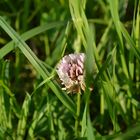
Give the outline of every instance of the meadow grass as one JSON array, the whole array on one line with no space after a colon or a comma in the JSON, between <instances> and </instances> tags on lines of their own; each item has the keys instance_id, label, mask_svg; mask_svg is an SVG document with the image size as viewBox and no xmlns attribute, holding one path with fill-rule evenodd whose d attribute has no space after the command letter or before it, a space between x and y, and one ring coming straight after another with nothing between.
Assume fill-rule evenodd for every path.
<instances>
[{"instance_id":1,"label":"meadow grass","mask_svg":"<svg viewBox=\"0 0 140 140\"><path fill-rule=\"evenodd\" d=\"M113 139L117 140L140 139L140 125L139 121L140 113L140 103L139 99L140 87L140 40L139 36L140 28L140 5L139 0L131 1L119 0L102 0L98 1L94 0L71 0L67 1L61 0L57 1L47 0L49 1L33 0L18 1L16 4L9 0L5 1L1 0L0 19L0 100L0 139L5 140L60 140L69 140L73 139L86 140L109 140ZM85 66L86 76L85 80L86 84L86 90L75 94L67 94L67 91L62 90L62 85L56 73L56 66L61 58L66 54L82 52L86 54ZM92 85L93 91L89 90Z\"/></svg>"}]
</instances>

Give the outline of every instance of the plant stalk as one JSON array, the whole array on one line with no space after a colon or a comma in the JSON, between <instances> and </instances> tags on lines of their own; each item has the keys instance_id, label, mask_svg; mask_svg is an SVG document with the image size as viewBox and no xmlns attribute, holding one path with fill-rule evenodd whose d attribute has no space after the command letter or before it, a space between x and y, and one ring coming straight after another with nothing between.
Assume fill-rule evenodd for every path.
<instances>
[{"instance_id":1,"label":"plant stalk","mask_svg":"<svg viewBox=\"0 0 140 140\"><path fill-rule=\"evenodd\" d=\"M77 93L77 110L76 115L75 128L75 136L78 137L79 135L79 131L78 133L80 122L80 118L79 120L80 114L80 109L81 95L81 91Z\"/></svg>"}]
</instances>

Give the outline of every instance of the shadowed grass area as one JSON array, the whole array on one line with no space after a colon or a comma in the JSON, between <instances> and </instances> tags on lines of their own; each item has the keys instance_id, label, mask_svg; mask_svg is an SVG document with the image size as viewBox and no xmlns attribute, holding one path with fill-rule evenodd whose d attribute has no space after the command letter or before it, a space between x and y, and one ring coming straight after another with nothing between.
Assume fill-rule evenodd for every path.
<instances>
[{"instance_id":1,"label":"shadowed grass area","mask_svg":"<svg viewBox=\"0 0 140 140\"><path fill-rule=\"evenodd\" d=\"M140 104L139 100L140 90L140 40L139 36L140 28L140 5L139 0L131 1L119 0L102 0L98 1L94 0L72 0L66 1L62 0L54 1L28 0L15 2L2 0L0 3L1 7L0 12L0 109L0 139L5 140L31 140L69 140L73 139L90 140L109 140L113 139L118 140L138 139L140 136L140 125L139 121L140 113ZM63 86L56 72L56 66L62 57L67 54L84 52L86 56L85 63L85 80L86 90L79 93L73 93L67 94L67 91L62 90ZM90 90L92 86L93 90Z\"/></svg>"}]
</instances>

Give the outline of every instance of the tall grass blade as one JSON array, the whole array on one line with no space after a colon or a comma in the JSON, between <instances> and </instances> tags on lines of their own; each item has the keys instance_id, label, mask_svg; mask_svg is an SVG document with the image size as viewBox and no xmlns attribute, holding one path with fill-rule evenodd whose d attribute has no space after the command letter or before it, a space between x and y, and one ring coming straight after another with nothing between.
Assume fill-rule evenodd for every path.
<instances>
[{"instance_id":1,"label":"tall grass blade","mask_svg":"<svg viewBox=\"0 0 140 140\"><path fill-rule=\"evenodd\" d=\"M124 28L123 24L120 23L121 30L123 35L124 35L124 37L128 43L131 47L137 59L140 61L140 51L139 51L137 47L136 49L136 45L134 41L130 36L126 29Z\"/></svg>"},{"instance_id":2,"label":"tall grass blade","mask_svg":"<svg viewBox=\"0 0 140 140\"><path fill-rule=\"evenodd\" d=\"M22 52L27 58L30 62L35 68L39 74L43 77L44 81L49 75L49 74L47 70L41 62L36 56L33 52L28 46L16 32L12 29L2 17L0 17L0 24L1 26L14 41L19 48ZM73 114L74 116L76 113L76 109L75 105L72 100L68 97L68 95L63 92L63 91L50 80L50 83L49 81L48 85L60 100Z\"/></svg>"},{"instance_id":3,"label":"tall grass blade","mask_svg":"<svg viewBox=\"0 0 140 140\"><path fill-rule=\"evenodd\" d=\"M18 123L17 132L17 139L19 140L23 140L25 136L25 134L27 127L28 123L27 125L28 114L29 116L29 110L30 106L31 98L29 94L27 94L23 103L23 104L20 116Z\"/></svg>"},{"instance_id":4,"label":"tall grass blade","mask_svg":"<svg viewBox=\"0 0 140 140\"><path fill-rule=\"evenodd\" d=\"M49 23L42 25L39 26L29 30L29 31L26 32L21 35L21 38L25 41L37 35L53 28L54 28L65 25L65 22L51 22L53 23ZM16 48L17 46L14 41L10 41L9 43L4 46L0 49L0 59L1 59L5 56L10 52Z\"/></svg>"}]
</instances>

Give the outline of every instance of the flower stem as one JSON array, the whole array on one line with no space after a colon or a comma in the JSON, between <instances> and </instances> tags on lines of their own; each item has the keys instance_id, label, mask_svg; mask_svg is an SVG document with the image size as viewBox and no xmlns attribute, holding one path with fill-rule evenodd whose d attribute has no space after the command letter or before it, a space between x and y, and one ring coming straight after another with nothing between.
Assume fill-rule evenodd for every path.
<instances>
[{"instance_id":1,"label":"flower stem","mask_svg":"<svg viewBox=\"0 0 140 140\"><path fill-rule=\"evenodd\" d=\"M81 92L78 92L77 95L77 110L76 115L75 128L75 134L77 138L79 135L78 129L79 127L80 122L79 118L80 114L80 104L81 96Z\"/></svg>"}]
</instances>

